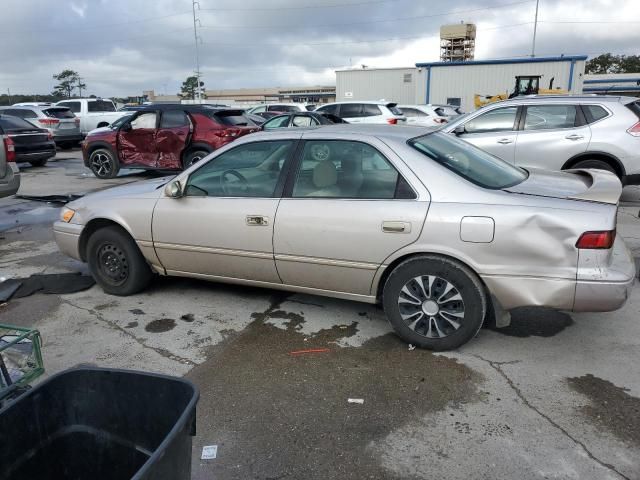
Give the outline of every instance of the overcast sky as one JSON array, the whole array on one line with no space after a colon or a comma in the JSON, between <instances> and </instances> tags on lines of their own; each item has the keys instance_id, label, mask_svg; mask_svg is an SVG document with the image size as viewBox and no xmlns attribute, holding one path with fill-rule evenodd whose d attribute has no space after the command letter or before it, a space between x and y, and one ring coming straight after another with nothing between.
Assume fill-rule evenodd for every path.
<instances>
[{"instance_id":1,"label":"overcast sky","mask_svg":"<svg viewBox=\"0 0 640 480\"><path fill-rule=\"evenodd\" d=\"M446 23L473 22L477 24L476 59L530 55L535 1L491 0L200 0L200 63L207 89L323 84L335 84L334 69L365 64L371 67L411 66L417 62L437 61L439 56L439 26ZM50 93L55 82L51 76L67 67L79 71L88 87L87 93L102 96L140 95L142 90L153 89L158 93L177 94L181 83L195 68L193 20L190 0L0 0L0 35L2 50L0 69L0 92L25 93ZM586 54L593 56L601 53L640 54L640 0L540 0L537 55Z\"/></svg>"}]
</instances>

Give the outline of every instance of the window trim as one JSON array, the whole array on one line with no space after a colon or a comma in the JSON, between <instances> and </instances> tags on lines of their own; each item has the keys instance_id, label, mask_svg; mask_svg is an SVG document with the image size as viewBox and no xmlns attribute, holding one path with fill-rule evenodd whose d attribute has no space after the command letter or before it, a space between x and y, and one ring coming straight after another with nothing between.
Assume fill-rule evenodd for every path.
<instances>
[{"instance_id":1,"label":"window trim","mask_svg":"<svg viewBox=\"0 0 640 480\"><path fill-rule=\"evenodd\" d=\"M331 200L354 201L419 201L420 195L412 184L389 157L381 152L379 148L365 141L342 138L312 138L308 139L301 139L295 151L295 156L289 170L282 194L282 198L301 200ZM375 150L381 157L385 159L396 172L398 176L394 190L394 198L369 198L347 197L293 197L293 188L302 164L302 158L307 142L350 142L363 144ZM401 177L413 193L413 198L409 199L403 198L395 198L397 194L400 179Z\"/></svg>"},{"instance_id":2,"label":"window trim","mask_svg":"<svg viewBox=\"0 0 640 480\"><path fill-rule=\"evenodd\" d=\"M513 125L512 125L511 129L503 130L496 130L473 132L467 132L465 131L464 135L491 134L515 132L518 132L523 122L524 115L522 114L523 110L523 106L519 105L502 105L486 111L467 119L462 124L466 129L466 125L470 122L475 120L483 115L503 109L512 108L516 108L516 111Z\"/></svg>"},{"instance_id":3,"label":"window trim","mask_svg":"<svg viewBox=\"0 0 640 480\"><path fill-rule=\"evenodd\" d=\"M283 165L272 196L265 197L225 196L189 196L185 194L185 197L192 199L196 198L209 199L231 198L238 199L278 199L283 198L283 193L285 185L289 178L291 171L291 167L299 148L300 140L296 138L283 138L275 139L252 141L236 145L220 153L206 162L198 162L203 164L200 165L184 179L185 193L189 183L190 178L200 169L224 155L237 149L251 145L261 143L266 143L288 141L292 143L292 147Z\"/></svg>"},{"instance_id":4,"label":"window trim","mask_svg":"<svg viewBox=\"0 0 640 480\"><path fill-rule=\"evenodd\" d=\"M545 132L564 131L587 126L586 119L579 104L571 103L545 103L541 102L541 103L521 105L522 111L519 124L518 132ZM547 106L565 106L574 107L576 111L576 114L573 126L549 129L535 129L529 130L525 129L526 117L529 107L544 107Z\"/></svg>"}]
</instances>

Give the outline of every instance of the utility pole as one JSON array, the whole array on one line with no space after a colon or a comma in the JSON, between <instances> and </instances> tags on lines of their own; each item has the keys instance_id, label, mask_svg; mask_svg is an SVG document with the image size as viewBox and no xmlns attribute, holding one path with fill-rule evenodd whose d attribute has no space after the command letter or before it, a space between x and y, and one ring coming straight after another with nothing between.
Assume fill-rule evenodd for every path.
<instances>
[{"instance_id":1,"label":"utility pole","mask_svg":"<svg viewBox=\"0 0 640 480\"><path fill-rule=\"evenodd\" d=\"M82 90L83 86L82 81L83 79L80 77L78 77L78 81L79 97L82 98Z\"/></svg>"},{"instance_id":2,"label":"utility pole","mask_svg":"<svg viewBox=\"0 0 640 480\"><path fill-rule=\"evenodd\" d=\"M198 6L198 11L200 8L200 3L196 0L192 0L193 18L194 33L195 47L195 51L196 69L195 71L197 82L196 96L198 103L202 103L201 97L200 78L199 55L199 37L197 29L197 25L201 22L196 16L196 3Z\"/></svg>"},{"instance_id":3,"label":"utility pole","mask_svg":"<svg viewBox=\"0 0 640 480\"><path fill-rule=\"evenodd\" d=\"M536 36L537 32L538 13L539 9L539 0L536 0L536 6L535 13L534 26L533 37L532 48L531 57L535 57Z\"/></svg>"},{"instance_id":4,"label":"utility pole","mask_svg":"<svg viewBox=\"0 0 640 480\"><path fill-rule=\"evenodd\" d=\"M11 92L10 94L10 90L11 89L7 88L7 91L9 99L9 103L10 105L14 102L12 102Z\"/></svg>"}]
</instances>

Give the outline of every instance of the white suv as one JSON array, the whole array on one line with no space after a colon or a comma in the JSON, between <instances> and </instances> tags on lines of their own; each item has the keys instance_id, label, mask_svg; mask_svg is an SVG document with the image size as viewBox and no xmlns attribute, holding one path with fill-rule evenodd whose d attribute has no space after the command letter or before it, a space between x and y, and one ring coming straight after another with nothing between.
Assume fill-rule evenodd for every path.
<instances>
[{"instance_id":1,"label":"white suv","mask_svg":"<svg viewBox=\"0 0 640 480\"><path fill-rule=\"evenodd\" d=\"M367 101L354 101L352 102L340 102L322 105L314 110L322 113L335 115L351 123L396 124L400 123L405 124L407 119L395 103Z\"/></svg>"}]
</instances>

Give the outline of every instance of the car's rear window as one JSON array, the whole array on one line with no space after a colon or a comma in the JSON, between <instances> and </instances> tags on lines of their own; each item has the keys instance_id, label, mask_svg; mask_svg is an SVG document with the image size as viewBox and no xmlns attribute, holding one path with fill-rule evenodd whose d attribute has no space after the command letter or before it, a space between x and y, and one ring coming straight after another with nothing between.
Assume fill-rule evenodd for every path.
<instances>
[{"instance_id":1,"label":"car's rear window","mask_svg":"<svg viewBox=\"0 0 640 480\"><path fill-rule=\"evenodd\" d=\"M526 179L528 175L526 171L489 154L472 145L453 136L440 133L433 133L410 140L409 145L443 166L475 184L490 189L500 189L507 188L520 183Z\"/></svg>"},{"instance_id":2,"label":"car's rear window","mask_svg":"<svg viewBox=\"0 0 640 480\"><path fill-rule=\"evenodd\" d=\"M213 114L214 119L220 123L224 125L231 126L254 126L255 124L247 117L243 115L238 111L230 112L217 112Z\"/></svg>"},{"instance_id":3,"label":"car's rear window","mask_svg":"<svg viewBox=\"0 0 640 480\"><path fill-rule=\"evenodd\" d=\"M110 101L106 100L90 100L87 105L88 111L91 112L111 112L116 111L114 104Z\"/></svg>"},{"instance_id":4,"label":"car's rear window","mask_svg":"<svg viewBox=\"0 0 640 480\"><path fill-rule=\"evenodd\" d=\"M387 104L387 108L391 111L391 113L395 115L402 116L403 114L402 110L396 106L388 106Z\"/></svg>"},{"instance_id":5,"label":"car's rear window","mask_svg":"<svg viewBox=\"0 0 640 480\"><path fill-rule=\"evenodd\" d=\"M0 118L0 128L5 131L8 131L24 129L37 129L38 127L20 118L16 117L2 115Z\"/></svg>"},{"instance_id":6,"label":"car's rear window","mask_svg":"<svg viewBox=\"0 0 640 480\"><path fill-rule=\"evenodd\" d=\"M57 108L49 108L43 111L44 114L50 117L61 119L74 118L75 116L72 111L68 108L63 108L59 107Z\"/></svg>"}]
</instances>

